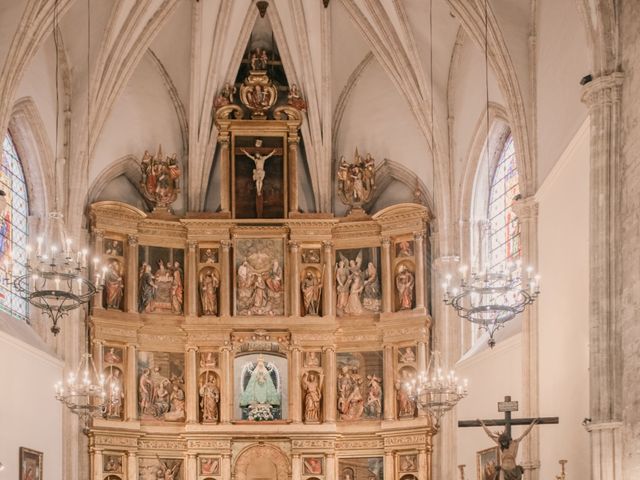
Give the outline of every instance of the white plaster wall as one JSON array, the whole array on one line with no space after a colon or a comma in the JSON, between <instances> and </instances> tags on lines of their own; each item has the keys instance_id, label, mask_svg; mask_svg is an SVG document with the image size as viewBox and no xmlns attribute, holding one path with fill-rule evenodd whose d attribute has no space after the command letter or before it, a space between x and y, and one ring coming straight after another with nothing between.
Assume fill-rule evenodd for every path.
<instances>
[{"instance_id":1,"label":"white plaster wall","mask_svg":"<svg viewBox=\"0 0 640 480\"><path fill-rule=\"evenodd\" d=\"M27 447L44 453L44 471L43 478L50 480L62 480L62 406L54 397L53 385L62 378L62 363L50 355L0 330L0 381L3 393L0 397L0 460L6 467L0 474L1 479L19 479L19 447ZM7 319L8 323L17 320Z\"/></svg>"},{"instance_id":2,"label":"white plaster wall","mask_svg":"<svg viewBox=\"0 0 640 480\"><path fill-rule=\"evenodd\" d=\"M580 421L589 416L589 357L588 346L589 324L589 256L588 249L589 227L589 125L585 122L558 161L536 196L539 202L539 271L542 277L542 293L539 300L540 370L540 413L544 416L560 416L560 425L540 427L541 455L541 479L550 479L559 472L558 459L568 459L568 478L583 479L589 478L589 438Z\"/></svg>"}]
</instances>

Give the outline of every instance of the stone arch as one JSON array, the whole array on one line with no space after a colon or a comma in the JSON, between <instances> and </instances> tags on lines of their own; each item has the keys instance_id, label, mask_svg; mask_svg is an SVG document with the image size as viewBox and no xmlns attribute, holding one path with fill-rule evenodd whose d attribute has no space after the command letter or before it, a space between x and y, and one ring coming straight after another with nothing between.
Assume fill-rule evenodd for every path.
<instances>
[{"instance_id":1,"label":"stone arch","mask_svg":"<svg viewBox=\"0 0 640 480\"><path fill-rule=\"evenodd\" d=\"M277 480L288 480L291 476L290 462L285 453L276 446L259 443L249 446L242 450L238 456L234 466L232 480L252 480L265 477Z\"/></svg>"},{"instance_id":2,"label":"stone arch","mask_svg":"<svg viewBox=\"0 0 640 480\"><path fill-rule=\"evenodd\" d=\"M141 198L148 207L152 207L146 200L140 188L139 184L141 176L140 172L139 163L137 157L129 153L110 164L97 175L87 191L85 199L85 205L90 205L98 200L100 195L110 182L116 178L122 175L128 180L139 194Z\"/></svg>"}]
</instances>

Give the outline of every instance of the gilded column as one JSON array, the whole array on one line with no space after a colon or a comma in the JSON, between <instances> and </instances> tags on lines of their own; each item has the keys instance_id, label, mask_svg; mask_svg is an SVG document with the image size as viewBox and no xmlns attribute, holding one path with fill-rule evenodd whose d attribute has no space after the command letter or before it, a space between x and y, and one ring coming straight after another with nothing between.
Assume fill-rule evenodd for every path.
<instances>
[{"instance_id":1,"label":"gilded column","mask_svg":"<svg viewBox=\"0 0 640 480\"><path fill-rule=\"evenodd\" d=\"M288 141L288 190L289 212L294 213L298 211L297 165L297 154L299 138L297 131L295 133L289 132Z\"/></svg>"},{"instance_id":2,"label":"gilded column","mask_svg":"<svg viewBox=\"0 0 640 480\"><path fill-rule=\"evenodd\" d=\"M299 346L293 346L291 350L291 375L290 382L291 404L290 403L291 411L291 420L295 423L300 423L302 420L302 415L301 411L302 407L301 392L301 371L300 373L301 365L301 352Z\"/></svg>"},{"instance_id":3,"label":"gilded column","mask_svg":"<svg viewBox=\"0 0 640 480\"><path fill-rule=\"evenodd\" d=\"M336 417L337 402L336 395L336 356L335 347L331 346L326 346L324 349L324 359L323 359L325 379L324 385L323 408L325 422L330 423L336 423Z\"/></svg>"},{"instance_id":4,"label":"gilded column","mask_svg":"<svg viewBox=\"0 0 640 480\"><path fill-rule=\"evenodd\" d=\"M394 460L394 456L392 451L385 451L384 456L384 478L391 479L395 478Z\"/></svg>"},{"instance_id":5,"label":"gilded column","mask_svg":"<svg viewBox=\"0 0 640 480\"><path fill-rule=\"evenodd\" d=\"M197 350L197 346L187 346L186 363L186 373L185 378L186 386L186 419L187 423L198 423L198 406L197 383L197 362L196 358Z\"/></svg>"},{"instance_id":6,"label":"gilded column","mask_svg":"<svg viewBox=\"0 0 640 480\"><path fill-rule=\"evenodd\" d=\"M186 470L186 478L190 479L194 479L198 478L197 471L197 457L195 453L187 453Z\"/></svg>"},{"instance_id":7,"label":"gilded column","mask_svg":"<svg viewBox=\"0 0 640 480\"><path fill-rule=\"evenodd\" d=\"M393 420L395 417L394 409L395 403L394 398L395 390L393 352L393 345L384 345L383 380L384 404L383 403L384 413L384 420Z\"/></svg>"},{"instance_id":8,"label":"gilded column","mask_svg":"<svg viewBox=\"0 0 640 480\"><path fill-rule=\"evenodd\" d=\"M233 391L232 393L233 386L231 368L232 370L231 359L231 348L228 344L221 348L221 360L220 364L221 372L221 388L220 411L220 422L226 424L230 423L232 411Z\"/></svg>"},{"instance_id":9,"label":"gilded column","mask_svg":"<svg viewBox=\"0 0 640 480\"><path fill-rule=\"evenodd\" d=\"M301 316L300 299L300 292L299 287L300 283L299 260L299 244L294 241L289 241L291 273L289 277L290 281L290 301L291 309L289 314L293 316Z\"/></svg>"},{"instance_id":10,"label":"gilded column","mask_svg":"<svg viewBox=\"0 0 640 480\"><path fill-rule=\"evenodd\" d=\"M382 266L381 270L382 280L382 309L383 313L389 313L393 311L393 286L392 279L393 273L391 269L391 260L390 247L391 243L389 237L384 237L382 240Z\"/></svg>"},{"instance_id":11,"label":"gilded column","mask_svg":"<svg viewBox=\"0 0 640 480\"><path fill-rule=\"evenodd\" d=\"M137 419L137 408L138 404L137 399L137 382L136 359L136 346L133 344L127 344L126 351L126 376L125 399L125 421L132 421Z\"/></svg>"},{"instance_id":12,"label":"gilded column","mask_svg":"<svg viewBox=\"0 0 640 480\"><path fill-rule=\"evenodd\" d=\"M136 452L130 451L127 454L127 468L126 466L127 474L127 480L138 480L139 477L138 474L137 456Z\"/></svg>"},{"instance_id":13,"label":"gilded column","mask_svg":"<svg viewBox=\"0 0 640 480\"><path fill-rule=\"evenodd\" d=\"M96 254L94 258L104 260L103 256L104 248L104 232L101 230L93 230L93 238L94 250ZM103 279L100 282L96 281L96 287L99 289L94 298L93 307L96 310L104 309L103 298L104 294ZM93 268L89 280L96 280L102 273L101 267L106 264L99 265L91 261Z\"/></svg>"},{"instance_id":14,"label":"gilded column","mask_svg":"<svg viewBox=\"0 0 640 480\"><path fill-rule=\"evenodd\" d=\"M415 285L416 293L415 297L416 301L416 309L420 309L425 307L425 266L424 243L424 232L419 232L414 234L414 239L415 243L414 247L416 263L415 270Z\"/></svg>"},{"instance_id":15,"label":"gilded column","mask_svg":"<svg viewBox=\"0 0 640 480\"><path fill-rule=\"evenodd\" d=\"M221 275L222 277L220 287L220 316L230 316L230 305L231 295L230 284L231 280L230 249L231 243L225 239L220 242L222 255L221 256Z\"/></svg>"},{"instance_id":16,"label":"gilded column","mask_svg":"<svg viewBox=\"0 0 640 480\"><path fill-rule=\"evenodd\" d=\"M331 452L326 454L326 465L325 480L336 480L336 466L337 468L336 462L335 453Z\"/></svg>"},{"instance_id":17,"label":"gilded column","mask_svg":"<svg viewBox=\"0 0 640 480\"><path fill-rule=\"evenodd\" d=\"M231 478L231 455L228 453L223 453L222 457L221 472L221 476L222 480L230 480Z\"/></svg>"},{"instance_id":18,"label":"gilded column","mask_svg":"<svg viewBox=\"0 0 640 480\"><path fill-rule=\"evenodd\" d=\"M186 267L185 278L189 278L187 282L185 282L186 286L186 299L184 311L186 315L190 315L197 316L198 312L197 305L197 288L198 284L197 265L197 261L196 256L198 243L195 241L188 241L188 256L185 267Z\"/></svg>"},{"instance_id":19,"label":"gilded column","mask_svg":"<svg viewBox=\"0 0 640 480\"><path fill-rule=\"evenodd\" d=\"M93 454L93 480L102 480L103 470L102 472L103 464L103 453L101 449L94 449Z\"/></svg>"},{"instance_id":20,"label":"gilded column","mask_svg":"<svg viewBox=\"0 0 640 480\"><path fill-rule=\"evenodd\" d=\"M125 280L126 284L125 293L125 311L130 312L137 312L138 310L137 300L138 286L138 237L134 235L128 235L127 240L127 250L126 261L127 267Z\"/></svg>"},{"instance_id":21,"label":"gilded column","mask_svg":"<svg viewBox=\"0 0 640 480\"><path fill-rule=\"evenodd\" d=\"M332 317L335 316L335 278L333 272L334 259L333 248L333 242L329 241L323 241L324 259L324 272L323 295L323 316L328 316Z\"/></svg>"},{"instance_id":22,"label":"gilded column","mask_svg":"<svg viewBox=\"0 0 640 480\"><path fill-rule=\"evenodd\" d=\"M292 480L301 480L302 476L302 463L300 455L301 454L295 453L293 454L292 455Z\"/></svg>"},{"instance_id":23,"label":"gilded column","mask_svg":"<svg viewBox=\"0 0 640 480\"><path fill-rule=\"evenodd\" d=\"M230 140L228 132L218 134L218 139L220 155L220 192L221 210L224 212L231 212L230 187L231 182L230 175L230 158L229 144Z\"/></svg>"},{"instance_id":24,"label":"gilded column","mask_svg":"<svg viewBox=\"0 0 640 480\"><path fill-rule=\"evenodd\" d=\"M427 349L426 342L420 340L417 344L417 366L418 372L426 372L427 358ZM419 406L417 407L419 417L426 417L428 414L428 410Z\"/></svg>"},{"instance_id":25,"label":"gilded column","mask_svg":"<svg viewBox=\"0 0 640 480\"><path fill-rule=\"evenodd\" d=\"M418 453L418 480L430 480L430 476L427 467L427 459L426 450L422 449Z\"/></svg>"}]
</instances>

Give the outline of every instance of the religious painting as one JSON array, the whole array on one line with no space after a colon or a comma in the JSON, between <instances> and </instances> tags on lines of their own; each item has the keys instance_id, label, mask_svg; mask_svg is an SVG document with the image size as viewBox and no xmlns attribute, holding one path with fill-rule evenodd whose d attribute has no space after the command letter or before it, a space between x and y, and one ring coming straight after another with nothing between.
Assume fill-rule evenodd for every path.
<instances>
[{"instance_id":1,"label":"religious painting","mask_svg":"<svg viewBox=\"0 0 640 480\"><path fill-rule=\"evenodd\" d=\"M383 387L382 383L383 371L383 361L382 352L362 352L346 353L342 352L337 354L337 404L339 419L343 421L370 420L382 418L383 408Z\"/></svg>"},{"instance_id":2,"label":"religious painting","mask_svg":"<svg viewBox=\"0 0 640 480\"><path fill-rule=\"evenodd\" d=\"M43 453L28 448L20 447L19 452L19 476L20 480L42 480L43 476Z\"/></svg>"},{"instance_id":3,"label":"religious painting","mask_svg":"<svg viewBox=\"0 0 640 480\"><path fill-rule=\"evenodd\" d=\"M477 480L493 480L496 474L497 468L500 464L500 458L499 447L491 447L477 452Z\"/></svg>"},{"instance_id":4,"label":"religious painting","mask_svg":"<svg viewBox=\"0 0 640 480\"><path fill-rule=\"evenodd\" d=\"M401 240L395 243L395 254L396 258L400 258L413 257L414 255L414 240Z\"/></svg>"},{"instance_id":5,"label":"religious painting","mask_svg":"<svg viewBox=\"0 0 640 480\"><path fill-rule=\"evenodd\" d=\"M323 475L323 457L304 457L303 460L303 475Z\"/></svg>"},{"instance_id":6,"label":"religious painting","mask_svg":"<svg viewBox=\"0 0 640 480\"><path fill-rule=\"evenodd\" d=\"M321 253L319 248L308 248L302 249L302 263L307 264L317 264L321 263Z\"/></svg>"},{"instance_id":7,"label":"religious painting","mask_svg":"<svg viewBox=\"0 0 640 480\"><path fill-rule=\"evenodd\" d=\"M339 480L383 480L384 476L383 461L383 457L370 457L368 458L340 458L338 464L339 476Z\"/></svg>"},{"instance_id":8,"label":"religious painting","mask_svg":"<svg viewBox=\"0 0 640 480\"><path fill-rule=\"evenodd\" d=\"M155 480L162 479L183 480L184 478L182 460L174 458L162 458L156 455L155 457L151 458L139 457L138 464L139 480Z\"/></svg>"},{"instance_id":9,"label":"religious painting","mask_svg":"<svg viewBox=\"0 0 640 480\"><path fill-rule=\"evenodd\" d=\"M410 455L401 455L399 458L399 470L401 473L408 472L418 472L418 466L417 455L412 454Z\"/></svg>"},{"instance_id":10,"label":"religious painting","mask_svg":"<svg viewBox=\"0 0 640 480\"><path fill-rule=\"evenodd\" d=\"M140 245L139 250L139 281L138 312L143 313L159 313L182 314L184 298L184 250L180 249Z\"/></svg>"},{"instance_id":11,"label":"religious painting","mask_svg":"<svg viewBox=\"0 0 640 480\"><path fill-rule=\"evenodd\" d=\"M305 316L317 316L321 315L321 306L323 283L323 275L321 271L314 267L308 267L303 272L300 287L302 314Z\"/></svg>"},{"instance_id":12,"label":"religious painting","mask_svg":"<svg viewBox=\"0 0 640 480\"><path fill-rule=\"evenodd\" d=\"M219 255L218 248L212 247L201 247L199 250L199 262L202 264L215 264L219 263Z\"/></svg>"},{"instance_id":13,"label":"religious painting","mask_svg":"<svg viewBox=\"0 0 640 480\"><path fill-rule=\"evenodd\" d=\"M217 269L213 267L206 267L200 270L198 279L199 301L199 307L200 315L206 316L209 315L218 315L219 294L220 276Z\"/></svg>"},{"instance_id":14,"label":"religious painting","mask_svg":"<svg viewBox=\"0 0 640 480\"><path fill-rule=\"evenodd\" d=\"M103 270L103 276L102 280L103 286L103 305L105 309L123 310L123 306L124 290L125 286L124 277L124 268L122 263L116 259L109 259L106 264Z\"/></svg>"},{"instance_id":15,"label":"religious painting","mask_svg":"<svg viewBox=\"0 0 640 480\"><path fill-rule=\"evenodd\" d=\"M145 352L139 351L137 361L138 385L138 407L140 419L171 422L184 422L186 417L185 408L184 359L184 353L154 352Z\"/></svg>"},{"instance_id":16,"label":"religious painting","mask_svg":"<svg viewBox=\"0 0 640 480\"><path fill-rule=\"evenodd\" d=\"M106 454L103 457L103 473L116 473L123 474L123 459L122 455Z\"/></svg>"},{"instance_id":17,"label":"religious painting","mask_svg":"<svg viewBox=\"0 0 640 480\"><path fill-rule=\"evenodd\" d=\"M104 253L106 256L117 257L123 257L124 247L123 241L105 238L103 243L104 247Z\"/></svg>"},{"instance_id":18,"label":"religious painting","mask_svg":"<svg viewBox=\"0 0 640 480\"><path fill-rule=\"evenodd\" d=\"M285 311L284 258L284 247L282 239L237 239L234 247L235 267L235 314L242 316L265 316L284 315Z\"/></svg>"},{"instance_id":19,"label":"religious painting","mask_svg":"<svg viewBox=\"0 0 640 480\"><path fill-rule=\"evenodd\" d=\"M268 137L234 136L234 145L235 159L233 159L233 198L234 218L286 218L286 174L285 155L283 145L284 137Z\"/></svg>"},{"instance_id":20,"label":"religious painting","mask_svg":"<svg viewBox=\"0 0 640 480\"><path fill-rule=\"evenodd\" d=\"M394 276L395 296L395 311L412 310L415 305L415 269L412 263L408 261L401 261L395 268Z\"/></svg>"},{"instance_id":21,"label":"religious painting","mask_svg":"<svg viewBox=\"0 0 640 480\"><path fill-rule=\"evenodd\" d=\"M303 363L304 367L321 367L321 352L315 351L304 352L304 359Z\"/></svg>"},{"instance_id":22,"label":"religious painting","mask_svg":"<svg viewBox=\"0 0 640 480\"><path fill-rule=\"evenodd\" d=\"M155 156L145 150L140 166L142 175L140 183L141 191L144 197L154 206L154 210L157 208L168 210L170 205L176 200L179 192L179 178L181 175L181 170L177 163L176 153L170 156L164 156L160 146Z\"/></svg>"},{"instance_id":23,"label":"religious painting","mask_svg":"<svg viewBox=\"0 0 640 480\"><path fill-rule=\"evenodd\" d=\"M220 459L217 457L199 457L199 475L220 475Z\"/></svg>"},{"instance_id":24,"label":"religious painting","mask_svg":"<svg viewBox=\"0 0 640 480\"><path fill-rule=\"evenodd\" d=\"M264 353L252 353L237 356L234 361L234 370L238 379L234 382L235 388L234 396L235 412L236 418L243 420L257 421L269 421L287 419L288 391L288 370L286 357Z\"/></svg>"},{"instance_id":25,"label":"religious painting","mask_svg":"<svg viewBox=\"0 0 640 480\"><path fill-rule=\"evenodd\" d=\"M210 351L200 351L199 354L200 359L199 363L201 371L208 369L218 369L218 354L214 352Z\"/></svg>"},{"instance_id":26,"label":"religious painting","mask_svg":"<svg viewBox=\"0 0 640 480\"><path fill-rule=\"evenodd\" d=\"M417 406L415 401L411 398L407 389L407 385L416 377L416 371L414 367L405 365L400 368L398 372L395 386L396 390L397 412L398 418L414 418L417 412Z\"/></svg>"},{"instance_id":27,"label":"religious painting","mask_svg":"<svg viewBox=\"0 0 640 480\"><path fill-rule=\"evenodd\" d=\"M379 312L381 308L380 257L379 248L375 247L355 249L344 249L336 251L336 266L335 270L336 290L336 312L338 316L354 316Z\"/></svg>"}]
</instances>

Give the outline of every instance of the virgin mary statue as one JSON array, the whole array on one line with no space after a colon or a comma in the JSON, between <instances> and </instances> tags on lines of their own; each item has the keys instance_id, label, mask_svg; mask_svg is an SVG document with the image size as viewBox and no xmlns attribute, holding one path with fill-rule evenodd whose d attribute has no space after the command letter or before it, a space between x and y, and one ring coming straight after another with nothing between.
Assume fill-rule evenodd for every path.
<instances>
[{"instance_id":1,"label":"virgin mary statue","mask_svg":"<svg viewBox=\"0 0 640 480\"><path fill-rule=\"evenodd\" d=\"M274 420L273 408L281 405L281 395L277 390L272 378L269 370L265 364L264 359L260 354L246 387L240 396L240 406L248 409L247 417L251 420Z\"/></svg>"}]
</instances>

